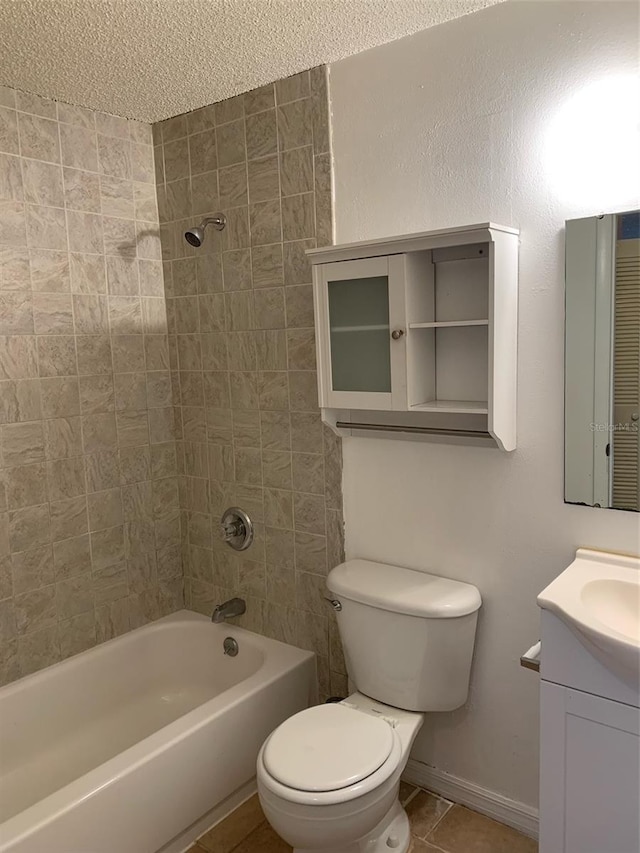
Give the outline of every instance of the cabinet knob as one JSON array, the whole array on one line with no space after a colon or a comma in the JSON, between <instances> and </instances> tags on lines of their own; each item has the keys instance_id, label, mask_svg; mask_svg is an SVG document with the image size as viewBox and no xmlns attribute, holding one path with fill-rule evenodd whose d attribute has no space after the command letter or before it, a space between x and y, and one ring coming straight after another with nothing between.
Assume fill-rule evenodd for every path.
<instances>
[{"instance_id":1,"label":"cabinet knob","mask_svg":"<svg viewBox=\"0 0 640 853\"><path fill-rule=\"evenodd\" d=\"M401 338L404 334L404 330L402 329L396 329L392 331L391 335L394 340L397 340Z\"/></svg>"}]
</instances>

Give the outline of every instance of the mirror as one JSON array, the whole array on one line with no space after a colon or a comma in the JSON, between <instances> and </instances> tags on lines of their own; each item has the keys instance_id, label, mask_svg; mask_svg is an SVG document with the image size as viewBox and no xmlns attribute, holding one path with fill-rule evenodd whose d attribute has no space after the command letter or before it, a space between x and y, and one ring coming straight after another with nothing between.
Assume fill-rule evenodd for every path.
<instances>
[{"instance_id":1,"label":"mirror","mask_svg":"<svg viewBox=\"0 0 640 853\"><path fill-rule=\"evenodd\" d=\"M623 510L640 511L640 211L632 211L566 221L565 267L566 293L565 352L565 502Z\"/></svg>"}]
</instances>

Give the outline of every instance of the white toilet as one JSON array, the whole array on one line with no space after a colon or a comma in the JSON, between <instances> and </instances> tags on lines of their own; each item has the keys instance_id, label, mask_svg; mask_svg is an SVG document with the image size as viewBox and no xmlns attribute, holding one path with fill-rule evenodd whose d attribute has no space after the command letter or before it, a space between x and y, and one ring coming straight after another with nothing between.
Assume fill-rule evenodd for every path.
<instances>
[{"instance_id":1,"label":"white toilet","mask_svg":"<svg viewBox=\"0 0 640 853\"><path fill-rule=\"evenodd\" d=\"M407 853L410 841L408 818L398 799L399 783L425 712L453 710L466 702L480 596L474 586L402 568L361 560L345 562L331 571L326 581L336 612L349 678L357 691L341 702L313 707L296 714L278 727L263 744L257 763L258 792L265 815L277 833L299 853Z\"/></svg>"}]
</instances>

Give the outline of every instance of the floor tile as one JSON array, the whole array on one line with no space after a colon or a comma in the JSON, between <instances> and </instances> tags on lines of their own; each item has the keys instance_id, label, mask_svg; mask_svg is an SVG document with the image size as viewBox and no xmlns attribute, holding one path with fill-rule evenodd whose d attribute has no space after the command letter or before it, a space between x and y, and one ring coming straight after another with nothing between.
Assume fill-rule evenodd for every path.
<instances>
[{"instance_id":1,"label":"floor tile","mask_svg":"<svg viewBox=\"0 0 640 853\"><path fill-rule=\"evenodd\" d=\"M264 823L265 819L256 794L242 804L226 818L210 830L196 842L199 846L210 853L230 853L259 826Z\"/></svg>"},{"instance_id":2,"label":"floor tile","mask_svg":"<svg viewBox=\"0 0 640 853\"><path fill-rule=\"evenodd\" d=\"M426 791L420 790L407 804L406 809L410 823L412 835L424 840L434 829L452 807L451 803Z\"/></svg>"},{"instance_id":3,"label":"floor tile","mask_svg":"<svg viewBox=\"0 0 640 853\"><path fill-rule=\"evenodd\" d=\"M413 838L408 853L447 853L440 848L438 848L425 841ZM469 851L469 853L473 853L473 851Z\"/></svg>"},{"instance_id":4,"label":"floor tile","mask_svg":"<svg viewBox=\"0 0 640 853\"><path fill-rule=\"evenodd\" d=\"M233 853L292 853L293 848L280 838L268 824L264 824L259 827L250 834L238 847L234 849ZM218 853L217 847L215 853Z\"/></svg>"},{"instance_id":5,"label":"floor tile","mask_svg":"<svg viewBox=\"0 0 640 853\"><path fill-rule=\"evenodd\" d=\"M537 843L513 829L497 822L485 816L461 806L457 805L451 808L432 833L428 835L427 840L448 853L537 853Z\"/></svg>"},{"instance_id":6,"label":"floor tile","mask_svg":"<svg viewBox=\"0 0 640 853\"><path fill-rule=\"evenodd\" d=\"M417 789L418 791L417 787L401 780L399 792L399 798L402 805L405 805L408 800Z\"/></svg>"}]
</instances>

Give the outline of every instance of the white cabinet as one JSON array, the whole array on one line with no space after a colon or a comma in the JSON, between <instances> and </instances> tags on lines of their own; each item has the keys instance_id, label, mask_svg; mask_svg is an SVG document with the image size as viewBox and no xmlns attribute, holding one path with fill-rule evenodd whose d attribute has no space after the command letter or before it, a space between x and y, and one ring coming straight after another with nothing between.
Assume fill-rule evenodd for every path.
<instances>
[{"instance_id":1,"label":"white cabinet","mask_svg":"<svg viewBox=\"0 0 640 853\"><path fill-rule=\"evenodd\" d=\"M640 849L640 714L638 708L544 681L541 685L541 758L540 853L638 853Z\"/></svg>"},{"instance_id":2,"label":"white cabinet","mask_svg":"<svg viewBox=\"0 0 640 853\"><path fill-rule=\"evenodd\" d=\"M308 251L313 267L320 406L325 421L343 434L381 433L466 436L491 439L506 451L515 448L517 317L517 231L485 223L475 226Z\"/></svg>"},{"instance_id":3,"label":"white cabinet","mask_svg":"<svg viewBox=\"0 0 640 853\"><path fill-rule=\"evenodd\" d=\"M567 626L551 613L542 611L540 757L540 853L640 853L640 713L638 693L612 674L588 652Z\"/></svg>"}]
</instances>

